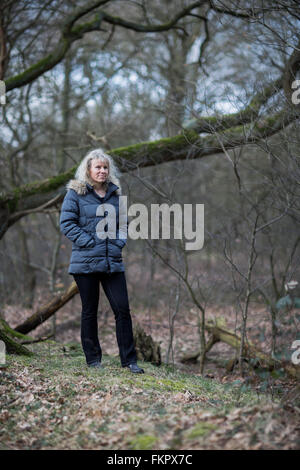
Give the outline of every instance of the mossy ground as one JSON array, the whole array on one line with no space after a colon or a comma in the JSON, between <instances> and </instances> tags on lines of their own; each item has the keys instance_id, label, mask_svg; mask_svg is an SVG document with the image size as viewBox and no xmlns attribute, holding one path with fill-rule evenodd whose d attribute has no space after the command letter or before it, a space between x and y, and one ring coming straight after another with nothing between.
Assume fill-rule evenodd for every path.
<instances>
[{"instance_id":1,"label":"mossy ground","mask_svg":"<svg viewBox=\"0 0 300 470\"><path fill-rule=\"evenodd\" d=\"M171 366L157 366L140 362L145 371L144 375L134 375L128 370L121 367L118 357L104 356L103 361L105 368L101 370L87 369L80 345L72 344L63 346L54 342L47 342L29 346L37 353L34 357L8 355L6 367L0 370L1 382L0 449L175 449L266 448L297 447L296 434L285 440L280 437L286 423L281 422L283 418L279 405L279 399L247 389L243 391L238 384L222 384L216 380L182 373Z\"/></svg>"}]
</instances>

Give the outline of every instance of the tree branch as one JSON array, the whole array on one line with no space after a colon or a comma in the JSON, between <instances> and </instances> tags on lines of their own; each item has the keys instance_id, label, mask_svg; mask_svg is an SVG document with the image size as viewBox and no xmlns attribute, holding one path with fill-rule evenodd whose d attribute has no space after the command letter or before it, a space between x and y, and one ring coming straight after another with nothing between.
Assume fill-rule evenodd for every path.
<instances>
[{"instance_id":1,"label":"tree branch","mask_svg":"<svg viewBox=\"0 0 300 470\"><path fill-rule=\"evenodd\" d=\"M265 87L263 91L256 94L251 100L249 104L242 110L235 113L224 115L219 117L215 116L207 117L200 117L197 119L193 119L187 122L184 126L187 129L192 129L199 133L212 133L229 128L234 126L238 126L249 123L257 119L261 109L268 101L274 95L282 88L282 78L280 78Z\"/></svg>"},{"instance_id":2,"label":"tree branch","mask_svg":"<svg viewBox=\"0 0 300 470\"><path fill-rule=\"evenodd\" d=\"M277 133L300 117L300 113L283 110L273 115L264 117L257 121L246 126L239 126L228 129L221 134L201 137L194 131L185 131L181 134L170 138L165 138L152 142L144 142L108 151L115 159L117 164L122 172L128 172L143 167L158 165L162 163L180 160L201 158L223 152L226 150L257 142L263 138L269 137ZM57 203L56 196L63 196L65 192L63 185L74 176L77 166L76 164L73 168L59 175L34 182L16 188L6 194L0 193L0 240L9 227L26 214L45 204L50 207L49 201L53 198L53 204Z\"/></svg>"},{"instance_id":3,"label":"tree branch","mask_svg":"<svg viewBox=\"0 0 300 470\"><path fill-rule=\"evenodd\" d=\"M90 12L98 6L109 2L104 0L91 3L81 8L77 9L74 13L70 15L64 23L58 43L52 52L42 59L37 62L21 73L5 80L6 88L6 92L26 85L53 68L64 58L72 43L81 38L88 32L97 31L101 31L101 25L103 21L111 24L116 25L139 32L157 32L166 31L174 27L181 18L188 15L191 10L204 4L206 0L202 0L195 2L178 13L169 22L158 25L143 25L126 20L119 17L110 15L101 9L96 13L94 19L90 21L76 26L75 24L78 19Z\"/></svg>"}]
</instances>

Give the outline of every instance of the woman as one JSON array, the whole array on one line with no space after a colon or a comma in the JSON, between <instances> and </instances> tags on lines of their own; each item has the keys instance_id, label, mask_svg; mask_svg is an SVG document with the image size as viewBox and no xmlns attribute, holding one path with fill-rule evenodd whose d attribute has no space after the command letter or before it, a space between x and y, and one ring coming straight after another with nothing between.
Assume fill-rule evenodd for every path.
<instances>
[{"instance_id":1,"label":"woman","mask_svg":"<svg viewBox=\"0 0 300 470\"><path fill-rule=\"evenodd\" d=\"M72 254L68 272L73 276L79 289L82 305L81 328L81 340L88 367L102 368L102 352L98 337L98 330L97 315L99 299L99 280L114 312L116 323L116 334L120 357L122 367L128 367L132 373L145 373L137 364L137 357L134 344L126 281L122 256L122 249L126 242L126 238L121 238L121 229L119 225L119 196L121 192L117 171L113 159L99 148L87 154L80 164L73 179L67 185L67 193L63 201L60 219L61 230L72 242ZM111 228L106 224L108 212L103 210L112 206L115 208L116 224L115 236L111 236Z\"/></svg>"}]
</instances>

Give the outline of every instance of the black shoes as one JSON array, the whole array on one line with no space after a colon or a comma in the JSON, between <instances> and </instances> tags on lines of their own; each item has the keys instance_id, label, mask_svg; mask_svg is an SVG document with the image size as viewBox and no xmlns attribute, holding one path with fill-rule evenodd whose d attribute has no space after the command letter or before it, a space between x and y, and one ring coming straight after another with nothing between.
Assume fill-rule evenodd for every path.
<instances>
[{"instance_id":1,"label":"black shoes","mask_svg":"<svg viewBox=\"0 0 300 470\"><path fill-rule=\"evenodd\" d=\"M126 366L132 373L140 373L138 374L144 373L144 370L137 365L137 363L133 363ZM103 366L100 361L97 361L87 364L89 368L100 369L104 370Z\"/></svg>"},{"instance_id":2,"label":"black shoes","mask_svg":"<svg viewBox=\"0 0 300 470\"><path fill-rule=\"evenodd\" d=\"M87 367L99 369L103 369L103 366L100 361L96 361L87 365L89 366Z\"/></svg>"},{"instance_id":3,"label":"black shoes","mask_svg":"<svg viewBox=\"0 0 300 470\"><path fill-rule=\"evenodd\" d=\"M144 370L137 365L137 363L132 363L125 367L128 367L132 373L144 373Z\"/></svg>"}]
</instances>

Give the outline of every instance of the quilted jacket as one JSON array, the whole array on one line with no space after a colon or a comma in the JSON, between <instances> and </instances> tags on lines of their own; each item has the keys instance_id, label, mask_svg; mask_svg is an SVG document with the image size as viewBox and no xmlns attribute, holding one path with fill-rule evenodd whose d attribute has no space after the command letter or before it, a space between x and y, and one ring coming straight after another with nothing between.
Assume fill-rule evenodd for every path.
<instances>
[{"instance_id":1,"label":"quilted jacket","mask_svg":"<svg viewBox=\"0 0 300 470\"><path fill-rule=\"evenodd\" d=\"M72 251L70 263L68 271L69 274L81 273L104 272L122 272L125 270L122 258L122 249L126 242L126 238L120 238L124 233L119 231L119 187L109 181L105 197L100 197L89 183L85 183L73 178L67 185L68 190L66 194L62 205L60 219L60 228L62 232L68 239L72 241ZM108 211L104 210L106 204L114 205L116 217L116 229L114 237L98 238L99 227L98 223L108 215ZM104 231L108 231L108 225L103 220ZM104 207L98 207L104 204ZM100 213L104 215L96 215Z\"/></svg>"}]
</instances>

